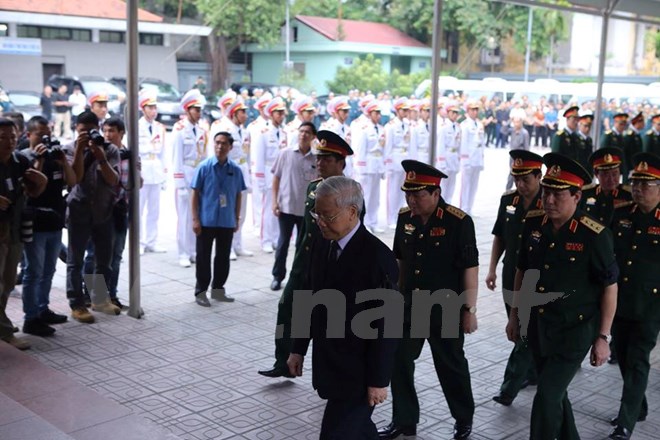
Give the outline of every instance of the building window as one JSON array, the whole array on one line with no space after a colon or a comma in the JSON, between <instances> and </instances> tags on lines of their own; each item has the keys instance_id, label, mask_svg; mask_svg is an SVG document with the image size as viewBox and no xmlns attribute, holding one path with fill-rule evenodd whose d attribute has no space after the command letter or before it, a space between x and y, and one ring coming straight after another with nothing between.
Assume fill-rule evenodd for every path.
<instances>
[{"instance_id":1,"label":"building window","mask_svg":"<svg viewBox=\"0 0 660 440\"><path fill-rule=\"evenodd\" d=\"M344 60L344 65L348 65L349 66L353 65L353 58L351 57L345 57Z\"/></svg>"},{"instance_id":2,"label":"building window","mask_svg":"<svg viewBox=\"0 0 660 440\"><path fill-rule=\"evenodd\" d=\"M8 35L9 30L8 29L8 24L6 23L0 23L0 37L7 37Z\"/></svg>"},{"instance_id":3,"label":"building window","mask_svg":"<svg viewBox=\"0 0 660 440\"><path fill-rule=\"evenodd\" d=\"M420 61L418 65L419 68L422 69L426 69L428 65L427 62L428 61Z\"/></svg>"},{"instance_id":4,"label":"building window","mask_svg":"<svg viewBox=\"0 0 660 440\"><path fill-rule=\"evenodd\" d=\"M117 31L100 31L99 36L99 41L102 43L125 43L125 33Z\"/></svg>"},{"instance_id":5,"label":"building window","mask_svg":"<svg viewBox=\"0 0 660 440\"><path fill-rule=\"evenodd\" d=\"M91 31L84 29L76 29L53 27L45 27L35 26L19 25L17 28L18 37L29 38L39 38L49 40L59 40L82 41L91 41Z\"/></svg>"},{"instance_id":6,"label":"building window","mask_svg":"<svg viewBox=\"0 0 660 440\"><path fill-rule=\"evenodd\" d=\"M293 37L293 42L298 42L298 28L299 27L295 26L291 29L293 29L293 33L292 31Z\"/></svg>"},{"instance_id":7,"label":"building window","mask_svg":"<svg viewBox=\"0 0 660 440\"><path fill-rule=\"evenodd\" d=\"M304 62L294 62L293 65L293 70L297 73L302 77L304 78L305 77L306 67Z\"/></svg>"},{"instance_id":8,"label":"building window","mask_svg":"<svg viewBox=\"0 0 660 440\"><path fill-rule=\"evenodd\" d=\"M140 44L144 45L157 46L163 46L163 36L164 35L160 34L140 33L139 36Z\"/></svg>"}]
</instances>

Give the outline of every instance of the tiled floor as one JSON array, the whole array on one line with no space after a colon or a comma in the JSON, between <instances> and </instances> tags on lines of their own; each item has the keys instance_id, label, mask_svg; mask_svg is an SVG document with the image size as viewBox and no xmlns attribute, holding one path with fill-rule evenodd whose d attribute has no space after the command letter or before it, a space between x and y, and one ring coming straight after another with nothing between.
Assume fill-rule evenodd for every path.
<instances>
[{"instance_id":1,"label":"tiled floor","mask_svg":"<svg viewBox=\"0 0 660 440\"><path fill-rule=\"evenodd\" d=\"M255 372L272 364L274 327L279 293L269 290L272 255L262 253L250 226L244 232L245 246L257 255L233 262L227 290L237 301L231 304L214 302L209 310L193 303L194 268L179 268L175 252L175 217L171 192L163 196L161 237L168 254L148 254L142 257L142 305L147 315L138 321L123 314L119 318L96 314L97 322L91 326L72 322L57 327L56 336L46 339L29 337L34 346L28 355L83 385L83 390L41 390L21 408L9 397L0 394L0 438L50 440L73 438L102 440L107 439L152 438L108 420L91 426L82 416L72 417L62 424L63 401L84 402L87 397L75 395L89 389L119 404L117 417L129 417L126 427L144 417L180 439L316 439L324 404L311 388L309 359L304 377L293 380L268 380ZM497 393L510 347L504 335L505 316L500 293L487 291L484 283L490 251L492 227L509 160L504 150L488 150L475 210L475 220L481 256L479 314L479 331L465 339L476 405L473 440L526 439L534 388L523 390L509 409L495 404L490 398ZM616 415L621 385L618 368L608 365L595 369L585 363L571 386L570 394L582 439L604 439L611 429L605 419ZM417 364L416 382L422 410L418 439L451 439L452 421L436 378L427 348ZM660 364L656 350L647 394L651 409L649 419L636 427L634 439L656 439L660 430ZM67 312L64 292L64 268L60 263L51 296L53 310ZM70 429L49 437L30 436L28 428L33 430L50 420ZM381 426L389 422L391 407L390 401L375 409L374 420ZM22 316L20 298L10 298L9 315L20 325ZM28 414L18 420L3 416L26 409L51 414L48 418ZM7 419L21 426L23 435L10 437ZM128 269L124 264L121 285L126 289ZM387 244L391 243L392 233L380 236ZM128 300L126 290L119 297Z\"/></svg>"}]
</instances>

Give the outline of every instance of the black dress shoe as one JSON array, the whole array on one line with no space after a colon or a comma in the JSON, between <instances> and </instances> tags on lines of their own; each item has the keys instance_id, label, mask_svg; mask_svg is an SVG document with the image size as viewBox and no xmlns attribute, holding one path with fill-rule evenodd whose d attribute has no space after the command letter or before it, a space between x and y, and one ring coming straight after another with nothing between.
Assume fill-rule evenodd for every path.
<instances>
[{"instance_id":1,"label":"black dress shoe","mask_svg":"<svg viewBox=\"0 0 660 440\"><path fill-rule=\"evenodd\" d=\"M454 426L454 440L463 440L468 439L472 431L472 425L470 424L460 424L456 423Z\"/></svg>"},{"instance_id":2,"label":"black dress shoe","mask_svg":"<svg viewBox=\"0 0 660 440\"><path fill-rule=\"evenodd\" d=\"M277 291L281 289L281 280L273 279L272 283L271 281L270 289L274 291Z\"/></svg>"},{"instance_id":3,"label":"black dress shoe","mask_svg":"<svg viewBox=\"0 0 660 440\"><path fill-rule=\"evenodd\" d=\"M505 394L501 393L492 398L492 400L504 406L510 406L514 400L514 398Z\"/></svg>"},{"instance_id":4,"label":"black dress shoe","mask_svg":"<svg viewBox=\"0 0 660 440\"><path fill-rule=\"evenodd\" d=\"M42 337L52 336L56 330L48 325L37 318L38 319L34 319L26 320L23 327L23 333L30 334Z\"/></svg>"},{"instance_id":5,"label":"black dress shoe","mask_svg":"<svg viewBox=\"0 0 660 440\"><path fill-rule=\"evenodd\" d=\"M614 417L609 420L610 425L615 426L619 425L618 424L618 417ZM647 415L645 414L640 414L638 417L637 421L640 422L644 422L646 419Z\"/></svg>"},{"instance_id":6,"label":"black dress shoe","mask_svg":"<svg viewBox=\"0 0 660 440\"><path fill-rule=\"evenodd\" d=\"M271 368L273 369L265 370L259 370L258 373L259 374L266 377L273 378L283 377L290 378L294 378L295 376L291 374L288 370L289 369L279 368Z\"/></svg>"},{"instance_id":7,"label":"black dress shoe","mask_svg":"<svg viewBox=\"0 0 660 440\"><path fill-rule=\"evenodd\" d=\"M378 430L379 440L393 440L398 438L401 436L416 436L416 425L408 426L397 426L392 422L384 428Z\"/></svg>"},{"instance_id":8,"label":"black dress shoe","mask_svg":"<svg viewBox=\"0 0 660 440\"><path fill-rule=\"evenodd\" d=\"M40 320L47 324L61 324L66 322L68 318L64 315L58 314L49 309L47 309L40 314Z\"/></svg>"},{"instance_id":9,"label":"black dress shoe","mask_svg":"<svg viewBox=\"0 0 660 440\"><path fill-rule=\"evenodd\" d=\"M203 307L211 307L211 305L206 294L206 292L202 292L200 293L195 295L195 303Z\"/></svg>"},{"instance_id":10,"label":"black dress shoe","mask_svg":"<svg viewBox=\"0 0 660 440\"><path fill-rule=\"evenodd\" d=\"M616 426L614 430L611 433L608 438L614 440L628 440L630 439L632 434L629 430L622 426Z\"/></svg>"}]
</instances>

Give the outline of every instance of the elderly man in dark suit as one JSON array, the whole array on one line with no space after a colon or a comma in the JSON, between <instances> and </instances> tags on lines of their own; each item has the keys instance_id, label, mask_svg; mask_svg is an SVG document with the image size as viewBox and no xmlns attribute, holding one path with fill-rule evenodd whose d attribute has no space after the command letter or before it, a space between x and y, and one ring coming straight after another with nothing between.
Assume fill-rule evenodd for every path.
<instances>
[{"instance_id":1,"label":"elderly man in dark suit","mask_svg":"<svg viewBox=\"0 0 660 440\"><path fill-rule=\"evenodd\" d=\"M322 423L320 440L378 439L378 434L371 417L374 406L386 400L398 338L384 337L385 317L372 321L370 326L378 331L373 339L366 338L353 320L360 313L381 305L380 300L365 301L355 304L360 292L371 289L390 289L386 302L393 300L403 312L403 299L394 288L398 275L398 268L393 252L378 239L368 232L359 219L363 204L362 190L357 182L342 176L326 178L317 188L314 216L325 240L317 240L312 247L310 267L304 287L316 293L324 289L334 289L345 298L345 322L335 322L336 312L325 307L314 307L311 316L311 330L308 337L296 337L296 309L294 297L294 314L292 350L287 363L291 374L298 376L302 375L302 365L310 342L313 338L312 383L321 398L328 400ZM329 329L338 325L344 328L343 338L332 337ZM369 310L372 315L376 310Z\"/></svg>"}]
</instances>

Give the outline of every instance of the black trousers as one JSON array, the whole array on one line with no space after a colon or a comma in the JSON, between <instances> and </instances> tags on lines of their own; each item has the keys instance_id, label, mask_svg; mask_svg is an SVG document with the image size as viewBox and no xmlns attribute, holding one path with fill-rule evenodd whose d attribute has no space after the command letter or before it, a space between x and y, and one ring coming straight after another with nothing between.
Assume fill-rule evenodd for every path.
<instances>
[{"instance_id":1,"label":"black trousers","mask_svg":"<svg viewBox=\"0 0 660 440\"><path fill-rule=\"evenodd\" d=\"M369 406L365 397L355 400L338 400L332 399L328 400L326 406L323 417L319 440L374 440L378 439L378 433L374 423L371 419L374 407Z\"/></svg>"},{"instance_id":2,"label":"black trousers","mask_svg":"<svg viewBox=\"0 0 660 440\"><path fill-rule=\"evenodd\" d=\"M286 277L286 262L290 241L294 226L296 227L297 234L299 233L302 226L303 217L291 214L280 213L278 217L279 231L279 237L275 254L275 260L272 273L274 279L281 281Z\"/></svg>"},{"instance_id":3,"label":"black trousers","mask_svg":"<svg viewBox=\"0 0 660 440\"><path fill-rule=\"evenodd\" d=\"M213 276L212 289L223 289L229 273L231 245L234 231L233 228L202 227L202 231L196 238L196 278L195 295L206 292L211 282L211 254L214 241L216 245L216 250L213 262Z\"/></svg>"}]
</instances>

